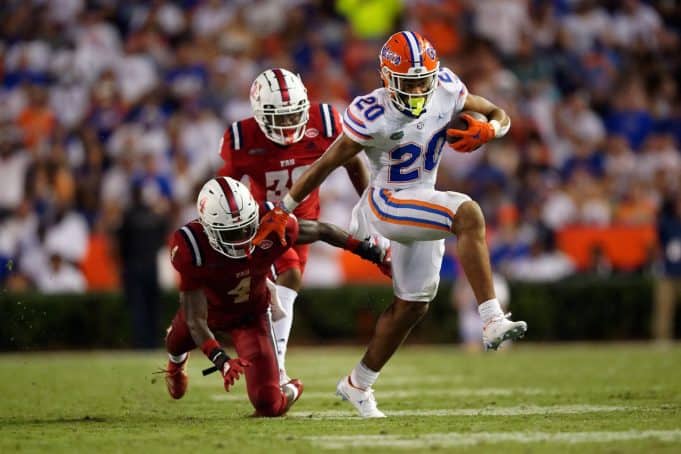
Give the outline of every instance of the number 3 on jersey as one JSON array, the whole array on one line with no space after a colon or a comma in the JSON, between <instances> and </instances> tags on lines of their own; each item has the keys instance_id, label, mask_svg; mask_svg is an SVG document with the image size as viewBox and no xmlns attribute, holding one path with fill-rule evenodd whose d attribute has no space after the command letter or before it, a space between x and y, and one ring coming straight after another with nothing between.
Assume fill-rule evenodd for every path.
<instances>
[{"instance_id":1,"label":"number 3 on jersey","mask_svg":"<svg viewBox=\"0 0 681 454\"><path fill-rule=\"evenodd\" d=\"M265 175L267 192L266 197L267 200L273 202L278 202L288 191L292 185L307 169L310 165L305 165L289 169L284 169L266 172Z\"/></svg>"},{"instance_id":2,"label":"number 3 on jersey","mask_svg":"<svg viewBox=\"0 0 681 454\"><path fill-rule=\"evenodd\" d=\"M445 140L446 127L434 134L428 142L425 154L421 145L413 143L404 144L394 149L389 152L391 161L389 172L389 182L405 183L419 178L422 166L428 172L433 171L437 166ZM423 162L418 158L423 157Z\"/></svg>"}]
</instances>

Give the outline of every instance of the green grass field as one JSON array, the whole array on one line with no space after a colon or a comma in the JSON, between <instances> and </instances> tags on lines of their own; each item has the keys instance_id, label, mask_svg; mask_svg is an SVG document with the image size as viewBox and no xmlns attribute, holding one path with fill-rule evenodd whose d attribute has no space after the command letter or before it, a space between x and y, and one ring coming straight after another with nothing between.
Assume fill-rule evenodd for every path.
<instances>
[{"instance_id":1,"label":"green grass field","mask_svg":"<svg viewBox=\"0 0 681 454\"><path fill-rule=\"evenodd\" d=\"M219 376L202 377L199 370L209 364L199 353L190 360L190 390L180 402L169 399L162 378L151 373L165 363L164 352L138 354L125 352L0 354L0 452L230 452L311 452L349 450L363 452L430 450L476 452L628 452L681 453L681 346L659 349L646 345L534 345L521 342L509 351L486 354L467 354L454 347L407 347L398 352L375 386L378 403L390 418L383 420L362 420L354 417L354 409L334 396L336 380L353 366L362 352L361 348L293 348L288 361L290 373L303 379L306 392L285 419L254 419L242 382L230 393L224 393Z\"/></svg>"}]
</instances>

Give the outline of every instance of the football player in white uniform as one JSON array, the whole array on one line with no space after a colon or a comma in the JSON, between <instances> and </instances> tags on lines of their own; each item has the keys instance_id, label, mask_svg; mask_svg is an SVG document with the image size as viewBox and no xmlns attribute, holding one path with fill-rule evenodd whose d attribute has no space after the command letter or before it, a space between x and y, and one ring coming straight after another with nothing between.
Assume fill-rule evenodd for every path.
<instances>
[{"instance_id":1,"label":"football player in white uniform","mask_svg":"<svg viewBox=\"0 0 681 454\"><path fill-rule=\"evenodd\" d=\"M351 402L363 417L385 417L377 407L372 388L382 368L425 313L437 290L445 238L456 234L458 258L475 294L483 325L483 342L486 348L495 350L504 340L522 337L527 329L526 322L512 322L503 313L494 292L489 256L485 238L485 222L480 206L463 193L434 190L440 155L445 142L458 152L470 152L492 139L504 136L510 127L510 119L504 111L484 98L470 93L460 79L449 69L440 67L436 51L428 41L415 32L404 31L392 35L384 45L379 56L383 87L353 100L344 113L343 132L327 150L295 183L276 209L269 212L264 218L255 242L275 230L282 240L288 214L334 170L363 150L369 156L371 183L353 210L350 230L358 239L377 232L391 241L394 300L378 319L375 332L362 359L348 376L338 381L337 394ZM451 129L449 125L453 115L463 110L471 110L484 114L490 121L481 121L466 115L467 130Z\"/></svg>"}]
</instances>

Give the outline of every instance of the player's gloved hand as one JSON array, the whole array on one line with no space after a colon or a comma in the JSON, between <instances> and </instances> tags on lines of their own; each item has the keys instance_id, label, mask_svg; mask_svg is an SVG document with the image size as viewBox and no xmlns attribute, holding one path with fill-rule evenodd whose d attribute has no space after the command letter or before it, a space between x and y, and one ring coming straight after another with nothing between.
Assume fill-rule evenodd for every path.
<instances>
[{"instance_id":1,"label":"player's gloved hand","mask_svg":"<svg viewBox=\"0 0 681 454\"><path fill-rule=\"evenodd\" d=\"M458 152L468 153L473 151L491 140L495 137L495 130L489 122L477 120L468 114L464 114L460 117L467 122L468 129L464 130L455 129L451 128L446 131L447 137L447 141L452 148Z\"/></svg>"},{"instance_id":2,"label":"player's gloved hand","mask_svg":"<svg viewBox=\"0 0 681 454\"><path fill-rule=\"evenodd\" d=\"M392 278L391 260L390 247L383 247L376 241L370 237L366 240L360 241L349 235L346 245L346 249L363 258L377 265L383 274Z\"/></svg>"},{"instance_id":3,"label":"player's gloved hand","mask_svg":"<svg viewBox=\"0 0 681 454\"><path fill-rule=\"evenodd\" d=\"M235 381L245 372L245 368L251 366L250 361L240 358L232 358L225 362L221 370L221 373L223 377L225 391L230 392L230 387L234 385Z\"/></svg>"},{"instance_id":4,"label":"player's gloved hand","mask_svg":"<svg viewBox=\"0 0 681 454\"><path fill-rule=\"evenodd\" d=\"M278 236L282 245L286 245L285 232L289 214L279 206L276 206L264 215L260 223L258 231L252 241L255 246L260 245L273 231Z\"/></svg>"}]
</instances>

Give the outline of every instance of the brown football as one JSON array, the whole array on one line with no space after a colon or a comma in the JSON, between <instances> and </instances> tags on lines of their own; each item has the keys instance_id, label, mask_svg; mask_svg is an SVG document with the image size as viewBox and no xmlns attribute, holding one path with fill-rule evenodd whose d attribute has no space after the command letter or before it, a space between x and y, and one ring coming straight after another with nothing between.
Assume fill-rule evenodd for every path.
<instances>
[{"instance_id":1,"label":"brown football","mask_svg":"<svg viewBox=\"0 0 681 454\"><path fill-rule=\"evenodd\" d=\"M468 130L468 125L462 117L463 114L467 114L478 120L483 121L489 121L485 115L478 112L468 110L466 111L462 111L456 114L452 120L449 124L449 128L463 130Z\"/></svg>"}]
</instances>

